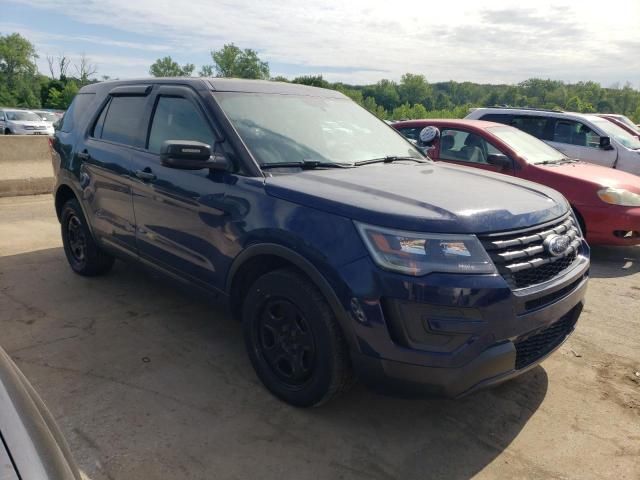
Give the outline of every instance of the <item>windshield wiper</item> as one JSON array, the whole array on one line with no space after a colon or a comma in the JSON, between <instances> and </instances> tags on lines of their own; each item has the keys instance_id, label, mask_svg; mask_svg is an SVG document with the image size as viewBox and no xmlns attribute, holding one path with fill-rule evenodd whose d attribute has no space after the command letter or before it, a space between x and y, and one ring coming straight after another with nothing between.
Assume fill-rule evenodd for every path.
<instances>
[{"instance_id":1,"label":"windshield wiper","mask_svg":"<svg viewBox=\"0 0 640 480\"><path fill-rule=\"evenodd\" d=\"M566 157L563 158L555 160L546 160L542 162L536 163L539 165L557 165L567 163L575 163L579 162L579 160Z\"/></svg>"},{"instance_id":2,"label":"windshield wiper","mask_svg":"<svg viewBox=\"0 0 640 480\"><path fill-rule=\"evenodd\" d=\"M259 164L261 169L284 168L300 168L304 170L320 168L351 168L355 165L335 162L331 162L306 159L300 162L285 162L265 163Z\"/></svg>"},{"instance_id":3,"label":"windshield wiper","mask_svg":"<svg viewBox=\"0 0 640 480\"><path fill-rule=\"evenodd\" d=\"M419 163L426 163L426 160L414 157L408 156L387 156L383 157L366 160L355 162L356 167L357 166L370 164L377 163L391 163L395 161L399 161L406 160L413 161Z\"/></svg>"}]
</instances>

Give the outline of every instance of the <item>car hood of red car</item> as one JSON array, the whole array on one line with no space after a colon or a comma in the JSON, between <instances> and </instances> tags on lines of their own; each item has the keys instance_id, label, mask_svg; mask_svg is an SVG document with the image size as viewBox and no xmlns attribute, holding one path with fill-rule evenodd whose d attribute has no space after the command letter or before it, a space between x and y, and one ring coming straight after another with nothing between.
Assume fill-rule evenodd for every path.
<instances>
[{"instance_id":1,"label":"car hood of red car","mask_svg":"<svg viewBox=\"0 0 640 480\"><path fill-rule=\"evenodd\" d=\"M611 187L622 188L640 194L640 177L633 174L610 168L579 161L580 162L544 165L533 165L541 174L550 179L553 177L568 177L572 179L577 179L592 185L597 188L606 187Z\"/></svg>"}]
</instances>

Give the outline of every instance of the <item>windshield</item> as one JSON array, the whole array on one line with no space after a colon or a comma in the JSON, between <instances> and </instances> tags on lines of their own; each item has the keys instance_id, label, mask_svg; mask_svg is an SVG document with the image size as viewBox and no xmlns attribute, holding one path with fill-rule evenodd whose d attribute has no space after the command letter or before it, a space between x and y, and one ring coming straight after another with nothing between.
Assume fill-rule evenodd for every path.
<instances>
[{"instance_id":1,"label":"windshield","mask_svg":"<svg viewBox=\"0 0 640 480\"><path fill-rule=\"evenodd\" d=\"M55 122L58 118L55 114L47 112L38 112L39 117L43 120L50 122Z\"/></svg>"},{"instance_id":2,"label":"windshield","mask_svg":"<svg viewBox=\"0 0 640 480\"><path fill-rule=\"evenodd\" d=\"M624 115L614 115L613 118L615 118L625 124L631 128L635 130L638 130L638 126L631 120L626 116Z\"/></svg>"},{"instance_id":3,"label":"windshield","mask_svg":"<svg viewBox=\"0 0 640 480\"><path fill-rule=\"evenodd\" d=\"M590 119L592 123L603 131L608 136L613 140L615 139L617 142L630 149L640 149L640 140L626 132L624 129L605 119L595 117L595 119Z\"/></svg>"},{"instance_id":4,"label":"windshield","mask_svg":"<svg viewBox=\"0 0 640 480\"><path fill-rule=\"evenodd\" d=\"M37 121L39 122L43 120L36 114L32 112L22 111L7 111L6 116L7 120L20 121Z\"/></svg>"},{"instance_id":5,"label":"windshield","mask_svg":"<svg viewBox=\"0 0 640 480\"><path fill-rule=\"evenodd\" d=\"M216 92L215 97L256 160L261 164L294 163L312 160L350 164L360 161L393 156L408 156L420 159L425 158L401 136L374 116L349 99L288 95L227 92Z\"/></svg>"},{"instance_id":6,"label":"windshield","mask_svg":"<svg viewBox=\"0 0 640 480\"><path fill-rule=\"evenodd\" d=\"M488 127L489 131L505 143L512 149L520 155L529 163L535 164L546 163L552 163L561 161L565 158L564 154L540 140L518 129L508 126Z\"/></svg>"}]
</instances>

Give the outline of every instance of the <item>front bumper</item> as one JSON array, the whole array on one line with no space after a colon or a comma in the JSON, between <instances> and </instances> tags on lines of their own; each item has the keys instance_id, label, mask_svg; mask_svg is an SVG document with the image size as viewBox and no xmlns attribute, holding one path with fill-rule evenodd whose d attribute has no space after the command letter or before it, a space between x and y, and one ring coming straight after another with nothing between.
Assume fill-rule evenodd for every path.
<instances>
[{"instance_id":1,"label":"front bumper","mask_svg":"<svg viewBox=\"0 0 640 480\"><path fill-rule=\"evenodd\" d=\"M15 128L12 130L14 134L19 135L46 135L50 136L54 135L54 130L53 128L49 128L40 130L30 130L18 128Z\"/></svg>"},{"instance_id":2,"label":"front bumper","mask_svg":"<svg viewBox=\"0 0 640 480\"><path fill-rule=\"evenodd\" d=\"M453 397L464 395L481 388L508 380L533 368L560 346L571 333L583 307L588 277L589 261L587 255L581 255L571 268L552 280L539 285L512 291L501 276L430 275L419 281L408 282L406 277L384 273L366 289L384 292L380 300L361 298L351 303L358 349L352 352L352 362L360 379L372 389L410 394L424 393ZM363 273L363 264L358 270Z\"/></svg>"},{"instance_id":3,"label":"front bumper","mask_svg":"<svg viewBox=\"0 0 640 480\"><path fill-rule=\"evenodd\" d=\"M640 245L640 207L627 207L612 205L606 205L601 207L578 207L586 223L586 236L590 244L595 245L626 246ZM630 232L629 236L625 237L624 234Z\"/></svg>"}]
</instances>

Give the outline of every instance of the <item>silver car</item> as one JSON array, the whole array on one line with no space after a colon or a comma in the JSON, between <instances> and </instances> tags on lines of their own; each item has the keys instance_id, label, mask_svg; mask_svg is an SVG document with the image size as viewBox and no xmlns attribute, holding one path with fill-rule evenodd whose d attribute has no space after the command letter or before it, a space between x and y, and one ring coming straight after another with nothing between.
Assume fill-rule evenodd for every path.
<instances>
[{"instance_id":1,"label":"silver car","mask_svg":"<svg viewBox=\"0 0 640 480\"><path fill-rule=\"evenodd\" d=\"M52 123L45 121L37 114L32 111L13 109L0 109L0 133L7 135L11 134L20 135L54 135L54 130Z\"/></svg>"},{"instance_id":2,"label":"silver car","mask_svg":"<svg viewBox=\"0 0 640 480\"><path fill-rule=\"evenodd\" d=\"M50 413L36 392L6 353L0 347L0 480L82 480L81 475L73 460L68 446Z\"/></svg>"}]
</instances>

